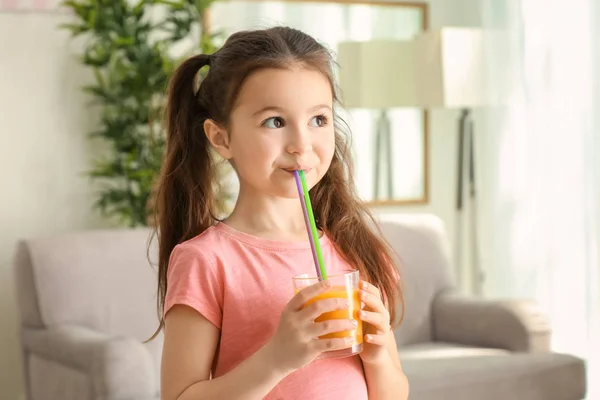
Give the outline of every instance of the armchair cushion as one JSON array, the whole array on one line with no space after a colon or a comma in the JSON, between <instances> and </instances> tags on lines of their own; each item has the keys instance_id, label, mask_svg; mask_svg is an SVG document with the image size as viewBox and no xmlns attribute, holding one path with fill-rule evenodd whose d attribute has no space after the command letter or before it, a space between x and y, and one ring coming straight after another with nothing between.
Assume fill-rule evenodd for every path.
<instances>
[{"instance_id":1,"label":"armchair cushion","mask_svg":"<svg viewBox=\"0 0 600 400\"><path fill-rule=\"evenodd\" d=\"M427 359L458 358L480 356L488 356L509 355L510 351L494 348L487 348L477 347L440 342L429 342L401 347L399 350L400 359L404 362L409 362L416 359L420 360Z\"/></svg>"},{"instance_id":2,"label":"armchair cushion","mask_svg":"<svg viewBox=\"0 0 600 400\"><path fill-rule=\"evenodd\" d=\"M94 398L111 400L130 399L146 399L158 397L159 389L155 374L155 368L152 356L146 347L140 342L134 339L125 337L112 337L85 327L64 325L42 329L23 329L23 343L25 350L33 355L81 372L87 376L91 383Z\"/></svg>"},{"instance_id":3,"label":"armchair cushion","mask_svg":"<svg viewBox=\"0 0 600 400\"><path fill-rule=\"evenodd\" d=\"M433 306L433 320L434 340L472 346L497 348L517 352L544 352L549 351L551 330L547 319L533 302L521 300L517 301L486 300L467 298L448 292L443 292L434 299Z\"/></svg>"},{"instance_id":4,"label":"armchair cushion","mask_svg":"<svg viewBox=\"0 0 600 400\"><path fill-rule=\"evenodd\" d=\"M434 357L412 358L403 363L404 370L410 382L411 388L410 400L508 400L578 400L586 397L585 364L578 358L567 355L552 353L532 353L505 353L460 356L456 355L438 358Z\"/></svg>"}]
</instances>

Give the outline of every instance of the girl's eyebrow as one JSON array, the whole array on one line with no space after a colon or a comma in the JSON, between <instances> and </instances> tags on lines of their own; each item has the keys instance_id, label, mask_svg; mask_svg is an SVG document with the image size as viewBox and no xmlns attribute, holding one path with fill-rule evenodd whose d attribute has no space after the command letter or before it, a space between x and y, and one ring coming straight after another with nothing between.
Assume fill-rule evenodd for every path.
<instances>
[{"instance_id":1,"label":"girl's eyebrow","mask_svg":"<svg viewBox=\"0 0 600 400\"><path fill-rule=\"evenodd\" d=\"M321 104L313 107L308 110L309 112L313 112L318 110L327 109L328 111L332 111L331 106L330 106L326 104Z\"/></svg>"},{"instance_id":2,"label":"girl's eyebrow","mask_svg":"<svg viewBox=\"0 0 600 400\"><path fill-rule=\"evenodd\" d=\"M285 111L283 108L275 106L266 106L268 107L264 107L257 111L253 113L253 116L263 113L267 111L271 111L280 112ZM306 111L311 112L312 112L323 109L326 109L330 111L332 110L330 105L325 104L320 104L310 108Z\"/></svg>"},{"instance_id":3,"label":"girl's eyebrow","mask_svg":"<svg viewBox=\"0 0 600 400\"><path fill-rule=\"evenodd\" d=\"M268 107L264 107L253 113L253 116L269 111L274 111L279 112L283 111L283 109L279 107L275 106L266 106Z\"/></svg>"}]
</instances>

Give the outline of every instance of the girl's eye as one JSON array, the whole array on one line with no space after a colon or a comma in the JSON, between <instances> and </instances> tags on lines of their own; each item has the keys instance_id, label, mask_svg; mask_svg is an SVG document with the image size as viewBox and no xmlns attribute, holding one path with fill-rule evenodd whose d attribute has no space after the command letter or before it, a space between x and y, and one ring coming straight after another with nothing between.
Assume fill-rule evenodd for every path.
<instances>
[{"instance_id":1,"label":"girl's eye","mask_svg":"<svg viewBox=\"0 0 600 400\"><path fill-rule=\"evenodd\" d=\"M321 127L327 125L328 120L326 116L322 115L318 115L320 116L316 116L311 120L311 124L312 126Z\"/></svg>"},{"instance_id":2,"label":"girl's eye","mask_svg":"<svg viewBox=\"0 0 600 400\"><path fill-rule=\"evenodd\" d=\"M280 128L284 126L283 120L279 117L273 117L266 119L261 125L271 129L275 129Z\"/></svg>"}]
</instances>

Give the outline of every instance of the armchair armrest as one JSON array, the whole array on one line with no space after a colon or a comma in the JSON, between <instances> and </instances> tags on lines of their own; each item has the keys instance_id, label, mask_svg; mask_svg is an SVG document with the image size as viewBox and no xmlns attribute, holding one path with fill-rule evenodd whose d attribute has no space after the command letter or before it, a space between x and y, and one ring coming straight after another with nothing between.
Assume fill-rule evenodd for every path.
<instances>
[{"instance_id":1,"label":"armchair armrest","mask_svg":"<svg viewBox=\"0 0 600 400\"><path fill-rule=\"evenodd\" d=\"M466 345L504 349L515 352L547 352L550 348L551 331L549 321L540 311L534 301L522 300L514 300L510 301L498 300L471 299L447 292L439 295L435 298L433 305L433 330L435 340Z\"/></svg>"},{"instance_id":2,"label":"armchair armrest","mask_svg":"<svg viewBox=\"0 0 600 400\"><path fill-rule=\"evenodd\" d=\"M25 328L22 335L24 348L28 351L45 358L85 373L90 379L95 398L111 400L124 399L148 399L158 397L158 383L155 376L154 362L150 353L140 342L132 338L122 337L112 337L104 333L80 326L69 325L52 327L45 329L37 329Z\"/></svg>"}]
</instances>

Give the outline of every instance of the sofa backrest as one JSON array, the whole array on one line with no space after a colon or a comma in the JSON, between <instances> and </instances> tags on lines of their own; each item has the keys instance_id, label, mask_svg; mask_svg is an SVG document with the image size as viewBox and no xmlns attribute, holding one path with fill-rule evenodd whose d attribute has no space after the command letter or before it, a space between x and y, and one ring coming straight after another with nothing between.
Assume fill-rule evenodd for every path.
<instances>
[{"instance_id":1,"label":"sofa backrest","mask_svg":"<svg viewBox=\"0 0 600 400\"><path fill-rule=\"evenodd\" d=\"M453 289L455 284L450 261L450 247L443 222L438 217L428 214L381 215L379 222L382 233L395 252L402 279L405 304L405 313L402 323L394 332L398 346L429 342L432 338L432 311L431 307L433 300L441 291Z\"/></svg>"},{"instance_id":2,"label":"sofa backrest","mask_svg":"<svg viewBox=\"0 0 600 400\"><path fill-rule=\"evenodd\" d=\"M22 324L29 327L42 327L63 324L77 324L113 335L123 335L143 340L148 339L157 328L158 320L156 309L156 239L152 240L152 248L148 251L152 231L145 229L118 229L77 232L52 237L24 240L18 244L15 261L18 299Z\"/></svg>"}]
</instances>

